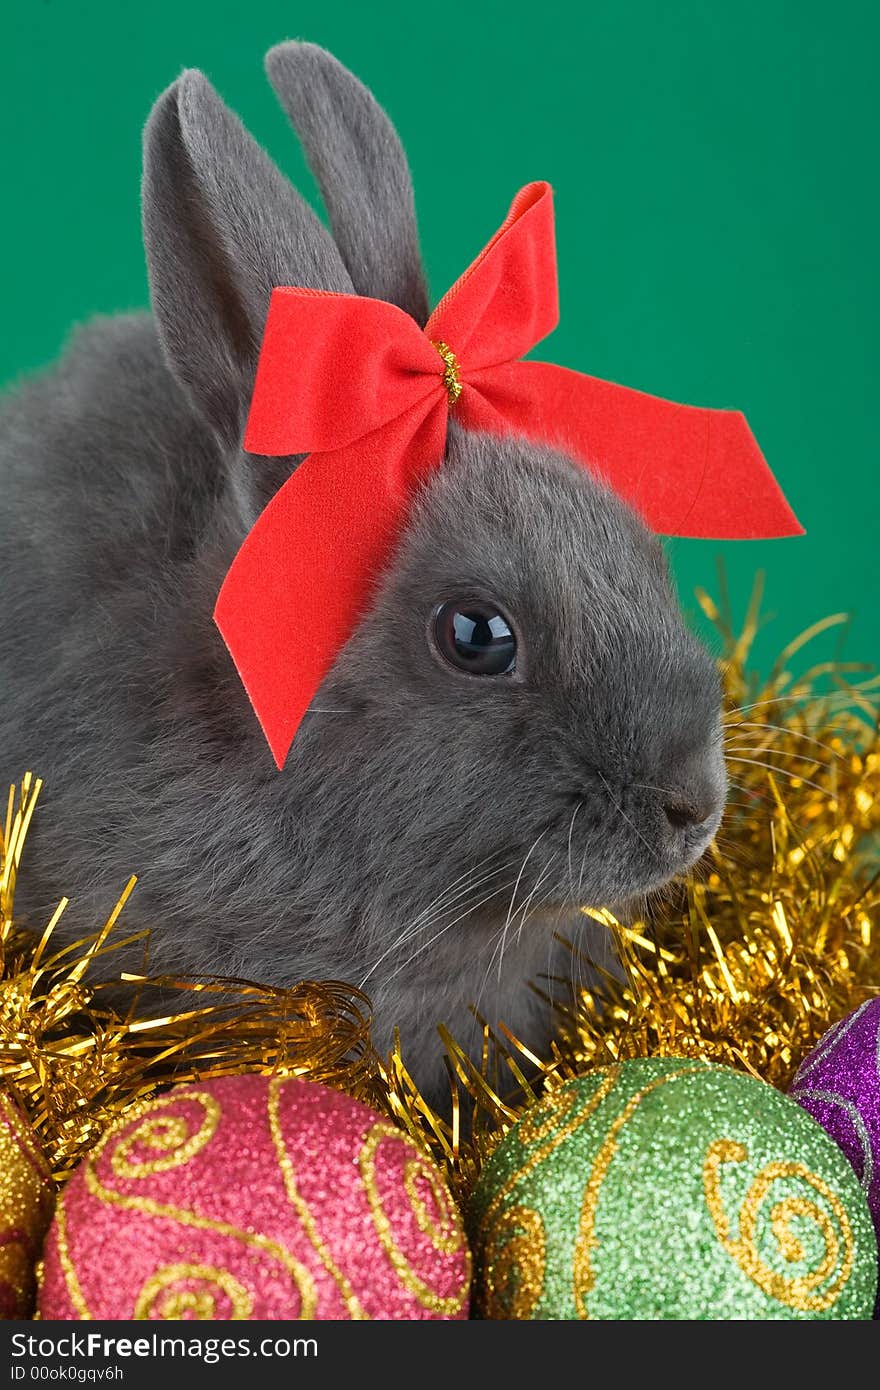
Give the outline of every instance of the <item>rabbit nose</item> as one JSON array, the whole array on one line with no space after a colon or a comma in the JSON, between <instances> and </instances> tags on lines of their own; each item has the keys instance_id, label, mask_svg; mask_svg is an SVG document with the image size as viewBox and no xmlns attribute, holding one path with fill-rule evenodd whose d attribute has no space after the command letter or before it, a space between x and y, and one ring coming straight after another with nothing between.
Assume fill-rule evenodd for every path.
<instances>
[{"instance_id":1,"label":"rabbit nose","mask_svg":"<svg viewBox=\"0 0 880 1390\"><path fill-rule=\"evenodd\" d=\"M707 794L693 799L680 797L664 802L663 810L672 829L686 829L701 825L711 816L715 808L714 802Z\"/></svg>"}]
</instances>

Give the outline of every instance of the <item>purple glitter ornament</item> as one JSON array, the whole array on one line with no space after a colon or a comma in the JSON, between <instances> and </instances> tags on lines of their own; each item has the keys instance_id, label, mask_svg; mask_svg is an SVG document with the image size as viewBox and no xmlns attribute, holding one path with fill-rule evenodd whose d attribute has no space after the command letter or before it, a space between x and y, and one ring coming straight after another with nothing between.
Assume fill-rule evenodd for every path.
<instances>
[{"instance_id":1,"label":"purple glitter ornament","mask_svg":"<svg viewBox=\"0 0 880 1390\"><path fill-rule=\"evenodd\" d=\"M828 1031L798 1069L789 1093L826 1131L839 1145L851 1163L864 1190L877 1232L880 1237L880 1002L880 997L865 1003Z\"/></svg>"}]
</instances>

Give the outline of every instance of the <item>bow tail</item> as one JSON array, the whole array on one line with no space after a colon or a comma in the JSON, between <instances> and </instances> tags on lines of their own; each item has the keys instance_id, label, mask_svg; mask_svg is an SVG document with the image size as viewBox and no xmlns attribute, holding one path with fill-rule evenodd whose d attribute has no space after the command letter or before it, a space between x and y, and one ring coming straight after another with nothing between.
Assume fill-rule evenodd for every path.
<instances>
[{"instance_id":1,"label":"bow tail","mask_svg":"<svg viewBox=\"0 0 880 1390\"><path fill-rule=\"evenodd\" d=\"M447 415L446 402L433 397L343 449L308 455L269 503L239 549L218 596L214 617L242 680L278 767L282 768L296 731L318 687L362 618L404 528L414 485L443 458Z\"/></svg>"},{"instance_id":2,"label":"bow tail","mask_svg":"<svg viewBox=\"0 0 880 1390\"><path fill-rule=\"evenodd\" d=\"M468 374L456 411L467 428L493 433L518 433L559 448L585 464L639 511L651 528L666 535L721 539L766 538L802 534L802 529L775 480L742 413L685 406L544 362L513 362Z\"/></svg>"}]
</instances>

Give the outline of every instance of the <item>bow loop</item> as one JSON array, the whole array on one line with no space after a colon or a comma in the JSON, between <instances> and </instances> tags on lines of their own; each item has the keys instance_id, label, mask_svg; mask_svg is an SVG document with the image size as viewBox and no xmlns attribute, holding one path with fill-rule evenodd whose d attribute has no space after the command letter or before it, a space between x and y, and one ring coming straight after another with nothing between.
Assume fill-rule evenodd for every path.
<instances>
[{"instance_id":1,"label":"bow loop","mask_svg":"<svg viewBox=\"0 0 880 1390\"><path fill-rule=\"evenodd\" d=\"M394 305L365 297L282 286L272 291L243 448L251 453L276 456L323 452L343 448L397 417L442 386L442 368L434 348L412 318Z\"/></svg>"},{"instance_id":2,"label":"bow loop","mask_svg":"<svg viewBox=\"0 0 880 1390\"><path fill-rule=\"evenodd\" d=\"M515 196L505 221L483 251L438 304L425 327L429 338L446 342L457 355L465 373L520 358L557 327L558 297L552 191L545 181L528 184Z\"/></svg>"}]
</instances>

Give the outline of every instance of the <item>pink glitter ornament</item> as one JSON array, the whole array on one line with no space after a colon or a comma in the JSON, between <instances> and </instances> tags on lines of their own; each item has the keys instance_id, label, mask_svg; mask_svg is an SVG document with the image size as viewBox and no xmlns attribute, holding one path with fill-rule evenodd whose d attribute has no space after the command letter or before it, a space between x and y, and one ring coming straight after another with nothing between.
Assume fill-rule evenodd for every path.
<instances>
[{"instance_id":1,"label":"pink glitter ornament","mask_svg":"<svg viewBox=\"0 0 880 1390\"><path fill-rule=\"evenodd\" d=\"M46 1250L39 1311L44 1319L447 1319L468 1317L470 1259L460 1217L439 1171L404 1133L364 1104L316 1084L297 1079L246 1075L180 1086L156 1100L135 1107L107 1133L77 1171L60 1198Z\"/></svg>"}]
</instances>

